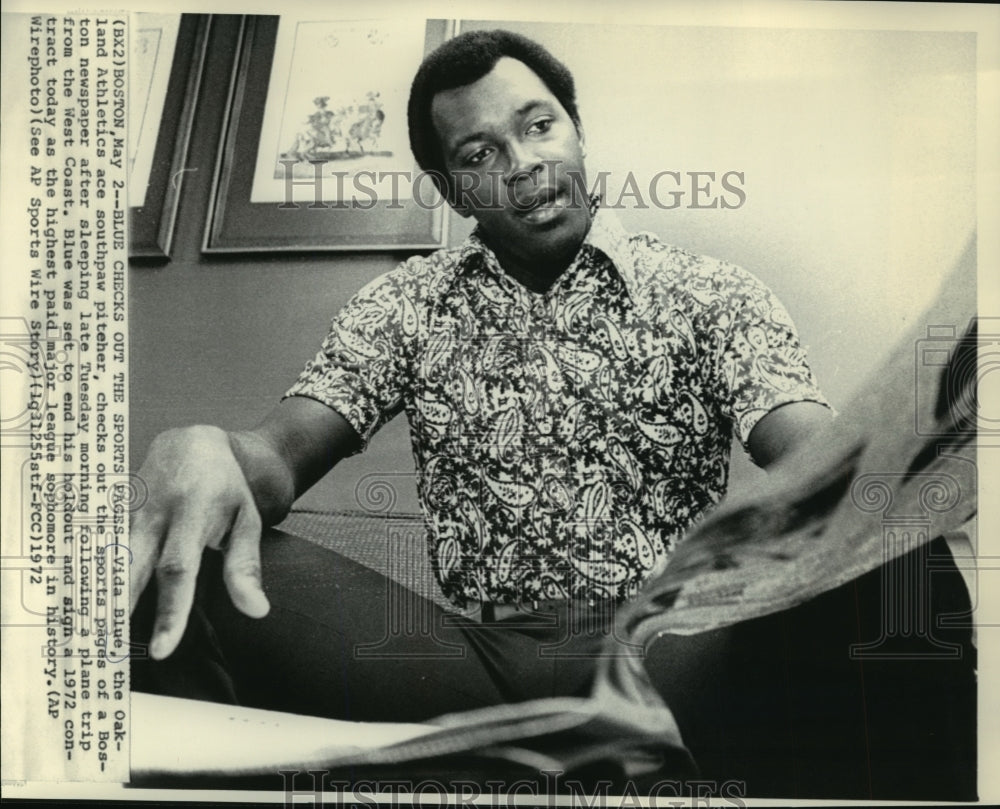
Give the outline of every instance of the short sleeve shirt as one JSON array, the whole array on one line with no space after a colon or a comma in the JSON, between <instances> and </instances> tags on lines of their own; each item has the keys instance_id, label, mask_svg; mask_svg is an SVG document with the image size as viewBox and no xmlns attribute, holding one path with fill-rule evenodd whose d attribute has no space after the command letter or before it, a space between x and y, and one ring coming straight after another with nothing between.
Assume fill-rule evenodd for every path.
<instances>
[{"instance_id":1,"label":"short sleeve shirt","mask_svg":"<svg viewBox=\"0 0 1000 809\"><path fill-rule=\"evenodd\" d=\"M338 411L366 443L379 427L403 410L408 418L430 553L443 593L457 604L571 598L624 600L665 563L687 529L725 495L732 434L744 444L758 419L784 403L809 400L825 404L787 311L758 279L734 265L682 251L648 234L627 234L610 211L598 208L586 240L571 265L545 293L532 292L506 274L476 232L459 247L412 259L364 287L335 318L321 349L286 395L309 396Z\"/></svg>"}]
</instances>

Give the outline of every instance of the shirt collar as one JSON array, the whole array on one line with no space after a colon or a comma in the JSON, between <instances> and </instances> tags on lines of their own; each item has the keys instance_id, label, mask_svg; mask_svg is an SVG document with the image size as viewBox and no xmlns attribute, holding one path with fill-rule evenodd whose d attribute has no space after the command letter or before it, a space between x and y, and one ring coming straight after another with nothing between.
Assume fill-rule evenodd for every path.
<instances>
[{"instance_id":1,"label":"shirt collar","mask_svg":"<svg viewBox=\"0 0 1000 809\"><path fill-rule=\"evenodd\" d=\"M595 251L604 255L612 264L624 281L629 296L635 301L638 288L633 256L630 247L629 236L614 213L601 205L600 197L594 197L591 203L592 217L591 226L575 261L580 261L587 251ZM483 266L498 272L500 268L496 256L481 238L479 225L475 229L458 249L456 276L461 276L475 266Z\"/></svg>"}]
</instances>

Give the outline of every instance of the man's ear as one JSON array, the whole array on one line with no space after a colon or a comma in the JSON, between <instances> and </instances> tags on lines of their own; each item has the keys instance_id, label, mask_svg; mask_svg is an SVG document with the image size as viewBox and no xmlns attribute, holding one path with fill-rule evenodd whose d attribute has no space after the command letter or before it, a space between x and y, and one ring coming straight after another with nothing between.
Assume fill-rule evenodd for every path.
<instances>
[{"instance_id":1,"label":"man's ear","mask_svg":"<svg viewBox=\"0 0 1000 809\"><path fill-rule=\"evenodd\" d=\"M587 153L585 137L585 132L582 123L578 122L575 122L575 127L578 134L582 157L586 157Z\"/></svg>"}]
</instances>

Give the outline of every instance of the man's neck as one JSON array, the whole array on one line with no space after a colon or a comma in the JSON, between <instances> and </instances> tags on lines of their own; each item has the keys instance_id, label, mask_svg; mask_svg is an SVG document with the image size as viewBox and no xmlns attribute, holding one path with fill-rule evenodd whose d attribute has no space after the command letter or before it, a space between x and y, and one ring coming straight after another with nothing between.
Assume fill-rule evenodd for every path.
<instances>
[{"instance_id":1,"label":"man's neck","mask_svg":"<svg viewBox=\"0 0 1000 809\"><path fill-rule=\"evenodd\" d=\"M494 253L503 271L526 288L537 293L546 293L569 267L575 258L586 237L586 232L580 240L560 251L554 251L550 254L527 256L521 255L502 244L496 242L485 232L481 234L482 240Z\"/></svg>"},{"instance_id":2,"label":"man's neck","mask_svg":"<svg viewBox=\"0 0 1000 809\"><path fill-rule=\"evenodd\" d=\"M494 249L501 267L504 272L529 290L538 293L546 293L569 266L576 254L575 250L572 255L563 258L550 260L540 259L529 261L522 260L510 255L505 255Z\"/></svg>"}]
</instances>

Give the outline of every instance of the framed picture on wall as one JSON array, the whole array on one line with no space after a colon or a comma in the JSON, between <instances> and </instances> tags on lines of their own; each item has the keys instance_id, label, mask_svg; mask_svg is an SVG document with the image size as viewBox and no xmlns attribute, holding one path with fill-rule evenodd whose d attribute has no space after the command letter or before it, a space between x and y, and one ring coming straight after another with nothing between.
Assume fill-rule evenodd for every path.
<instances>
[{"instance_id":1,"label":"framed picture on wall","mask_svg":"<svg viewBox=\"0 0 1000 809\"><path fill-rule=\"evenodd\" d=\"M231 83L230 104L219 154L203 244L204 252L396 250L435 249L447 243L447 209L429 177L420 174L409 149L406 108L410 84L424 55L454 33L452 21L419 19L345 20L312 17L245 16Z\"/></svg>"},{"instance_id":2,"label":"framed picture on wall","mask_svg":"<svg viewBox=\"0 0 1000 809\"><path fill-rule=\"evenodd\" d=\"M209 15L193 15L138 13L132 37L132 58L130 62L130 107L128 158L129 164L130 258L169 259L189 142L204 60L210 22Z\"/></svg>"}]
</instances>

